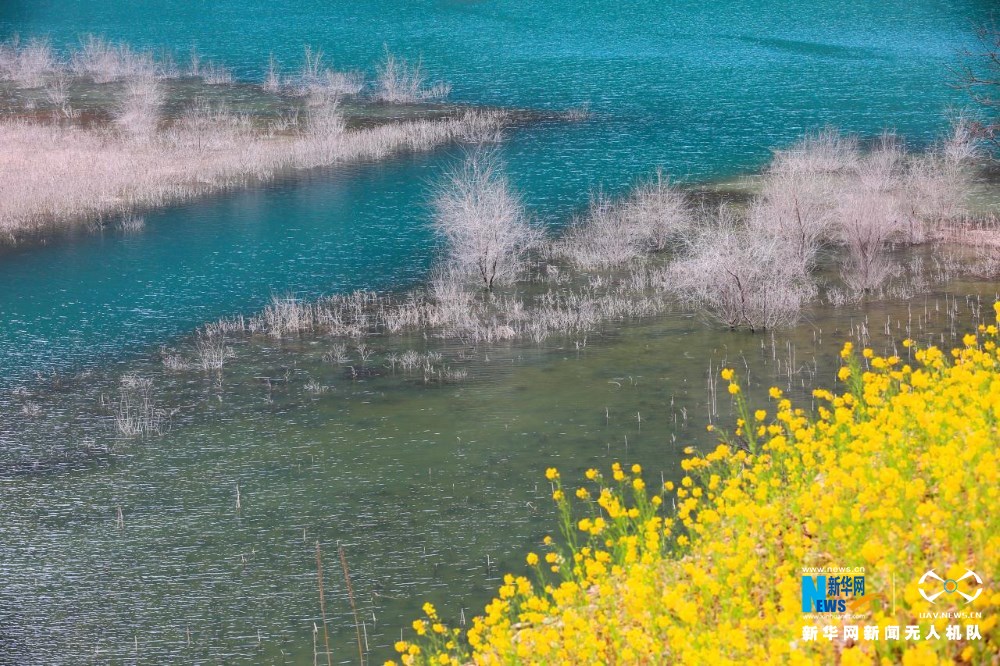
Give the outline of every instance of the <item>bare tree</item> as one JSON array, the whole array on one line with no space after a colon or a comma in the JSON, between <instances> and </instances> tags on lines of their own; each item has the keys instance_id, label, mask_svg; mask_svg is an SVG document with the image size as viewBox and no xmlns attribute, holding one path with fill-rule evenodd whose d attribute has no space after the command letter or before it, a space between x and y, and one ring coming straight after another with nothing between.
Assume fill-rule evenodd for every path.
<instances>
[{"instance_id":1,"label":"bare tree","mask_svg":"<svg viewBox=\"0 0 1000 666\"><path fill-rule=\"evenodd\" d=\"M918 235L914 230L915 221L911 216L912 209L908 205L909 168L911 163L905 148L892 133L885 133L873 148L861 157L853 177L843 180L836 190L836 236L847 251L847 258L841 268L841 276L847 285L858 292L870 292L883 285L897 270L888 256L889 244L896 240L903 240L908 229L912 239Z\"/></svg>"},{"instance_id":2,"label":"bare tree","mask_svg":"<svg viewBox=\"0 0 1000 666\"><path fill-rule=\"evenodd\" d=\"M529 223L521 200L511 189L494 154L480 150L467 158L461 168L449 174L439 186L434 201L434 228L447 244L447 269L454 274L472 276L491 292L496 285L510 283L522 272L527 252L538 242L539 234Z\"/></svg>"}]
</instances>

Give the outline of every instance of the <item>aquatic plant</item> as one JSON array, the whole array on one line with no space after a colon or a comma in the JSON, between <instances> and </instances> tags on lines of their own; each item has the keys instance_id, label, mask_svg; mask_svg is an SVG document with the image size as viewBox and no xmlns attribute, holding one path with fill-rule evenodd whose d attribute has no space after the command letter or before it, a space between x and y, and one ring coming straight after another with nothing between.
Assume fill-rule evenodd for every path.
<instances>
[{"instance_id":1,"label":"aquatic plant","mask_svg":"<svg viewBox=\"0 0 1000 666\"><path fill-rule=\"evenodd\" d=\"M587 470L585 484L570 488L555 468L545 471L558 510L560 539L545 537L541 553L529 552L524 559L533 576L506 575L496 595L467 632L449 628L433 604L424 604L422 617L413 622L414 638L395 643L402 664L679 664L712 663L799 664L922 664L991 663L1000 648L1000 625L992 611L956 621L949 612L986 612L1000 603L1000 593L988 587L969 601L945 595L930 618L916 582L929 569L956 580L968 570L995 572L1000 564L1000 518L992 509L1000 499L1000 462L996 408L1000 394L999 303L995 304L997 324L982 325L950 354L905 340L906 359L843 346L838 377L842 391L814 390L815 412L794 406L777 387L769 390L771 405L753 408L731 368L720 372L739 415L734 432L720 433L718 447L705 452L685 448L680 484L647 485L641 465L613 465L608 478L596 469ZM861 621L834 614L803 615L802 575L808 571L837 566L864 566L864 604L854 608Z\"/></svg>"},{"instance_id":2,"label":"aquatic plant","mask_svg":"<svg viewBox=\"0 0 1000 666\"><path fill-rule=\"evenodd\" d=\"M101 402L111 412L114 428L121 436L129 438L142 437L161 434L167 418L167 412L156 405L153 395L153 383L151 379L130 373L122 376L119 383L118 397L108 398L102 395Z\"/></svg>"}]
</instances>

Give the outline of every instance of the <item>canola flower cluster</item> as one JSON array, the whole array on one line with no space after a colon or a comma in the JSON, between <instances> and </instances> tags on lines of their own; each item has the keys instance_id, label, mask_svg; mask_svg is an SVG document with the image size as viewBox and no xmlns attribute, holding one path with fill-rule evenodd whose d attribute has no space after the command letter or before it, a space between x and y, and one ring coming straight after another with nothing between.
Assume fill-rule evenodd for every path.
<instances>
[{"instance_id":1,"label":"canola flower cluster","mask_svg":"<svg viewBox=\"0 0 1000 666\"><path fill-rule=\"evenodd\" d=\"M721 433L718 447L703 454L687 448L682 482L650 490L643 481L641 466L612 466L609 479L593 468L586 473L587 484L573 490L563 486L557 469L547 471L561 520L562 540L546 538L544 552L526 555L536 580L510 575L465 635L442 624L433 606L425 605L426 618L414 622L417 639L396 643L402 664L878 664L931 665L1000 663L1000 515L1000 354L997 325L991 324L968 336L950 353L904 341L910 361L843 346L840 393L817 389L815 414L794 406L777 388L770 389L770 408L751 411L732 370L722 370L739 415L734 433ZM803 568L865 567L868 601L861 623L871 627L920 626L917 635L949 635L950 640L857 640L843 627L860 623L834 614L803 616L801 581ZM944 595L933 606L922 598L916 581L929 569L954 579L971 569L983 574L986 588L971 604L957 595ZM947 629L957 622L976 623L980 639ZM820 625L819 640L805 640L804 625ZM972 620L948 619L947 613L970 613Z\"/></svg>"}]
</instances>

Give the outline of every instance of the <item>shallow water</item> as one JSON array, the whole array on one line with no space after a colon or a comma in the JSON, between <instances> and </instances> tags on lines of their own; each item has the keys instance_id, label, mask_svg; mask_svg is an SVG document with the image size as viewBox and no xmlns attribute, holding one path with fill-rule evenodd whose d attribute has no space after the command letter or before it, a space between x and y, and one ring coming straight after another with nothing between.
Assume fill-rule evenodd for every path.
<instances>
[{"instance_id":1,"label":"shallow water","mask_svg":"<svg viewBox=\"0 0 1000 666\"><path fill-rule=\"evenodd\" d=\"M376 340L369 364L335 365L322 360L330 340L261 341L240 344L222 374L165 371L156 351L161 343L191 351L183 335L208 319L257 309L274 293L314 294L357 288L394 289L423 281L434 254L425 205L430 184L462 151L450 149L381 164L322 170L253 191L213 196L150 214L140 235L82 235L0 256L0 374L4 386L0 406L0 663L311 663L319 611L314 544L322 542L328 619L336 663L355 663L354 628L335 550L344 545L372 663L382 660L424 600L434 601L451 623L477 613L505 570L520 571L525 550L538 544L553 523L543 469L556 464L570 480L614 460L643 462L649 482L678 477L678 453L686 444L709 445L705 422L732 420L724 392L712 411L708 378L723 361L751 373L755 401L765 385L778 383L806 402L812 383L833 384L835 351L845 337L867 329L878 347L889 337L946 340L977 323L973 311L995 295L996 284L952 284L958 302L941 297L840 308L815 307L797 330L775 337L717 331L682 310L645 322L618 322L584 339L470 348L416 338ZM184 53L192 43L245 78L260 74L271 51L286 65L297 60L302 43L322 47L337 67L371 69L384 44L453 83L456 101L552 110L588 103L594 115L584 123L540 123L518 129L502 148L512 179L542 223L562 225L597 186L615 194L659 166L690 180L726 177L761 164L772 148L828 123L871 135L893 126L920 146L944 127L944 109L961 99L945 83L946 70L992 2L887 2L871 8L818 2L641 3L628 8L602 0L562 8L506 2L397 2L352 6L325 2L142 3L73 1L43 4L16 1L0 5L0 33L46 34L62 45L86 31ZM171 413L163 436L119 441L101 401L114 400L124 371L153 378L156 405ZM443 383L385 368L389 351L440 350L443 364L469 373L463 381Z\"/></svg>"},{"instance_id":2,"label":"shallow water","mask_svg":"<svg viewBox=\"0 0 1000 666\"><path fill-rule=\"evenodd\" d=\"M724 427L735 418L717 370L724 363L749 376L753 404L766 407L765 387L776 383L807 405L812 385L833 385L839 344L850 336L889 351L905 336L938 343L974 326L996 294L996 285L956 284L954 289L981 297L951 299L941 295L862 308L813 308L804 326L786 335L766 336L717 331L680 310L652 320L611 325L582 339L552 339L544 345L464 346L414 338L372 340L375 353L365 364L353 348L350 361L339 365L322 360L332 340L244 341L221 375L196 371L166 372L156 358L129 367L154 381L155 404L173 413L163 435L145 440L118 440L99 396L117 396L117 371L68 376L5 400L0 464L4 592L0 600L0 632L9 662L79 663L84 657L98 663L190 661L308 663L313 659L313 622L320 622L314 544L322 542L328 624L336 663L355 663L353 621L337 557L338 543L345 551L372 664L391 656L391 644L428 599L455 625L479 611L505 571L523 571L521 556L555 526L544 468L557 465L572 489L588 467L641 460L650 485L679 478L679 454L685 445L713 446L703 427L710 419ZM388 353L431 348L443 354L435 366L468 371L463 381L445 382L389 368ZM23 413L27 403L38 405L36 414Z\"/></svg>"}]
</instances>

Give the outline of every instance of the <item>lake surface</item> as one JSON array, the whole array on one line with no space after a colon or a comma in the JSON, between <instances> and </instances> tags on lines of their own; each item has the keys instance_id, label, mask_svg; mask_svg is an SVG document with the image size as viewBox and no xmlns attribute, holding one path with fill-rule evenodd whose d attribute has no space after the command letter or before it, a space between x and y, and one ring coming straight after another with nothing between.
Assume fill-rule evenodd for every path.
<instances>
[{"instance_id":1,"label":"lake surface","mask_svg":"<svg viewBox=\"0 0 1000 666\"><path fill-rule=\"evenodd\" d=\"M477 613L505 570L521 570L522 555L553 526L543 469L557 464L570 479L615 460L641 461L651 481L678 477L678 454L686 444L708 445L709 378L723 361L752 373L755 400L768 384L777 382L805 401L812 383L832 384L834 352L845 338L867 330L881 347L907 335L940 341L973 325L997 285L957 284L924 300L811 310L803 327L774 337L720 332L680 310L649 321L615 323L587 339L469 348L416 338L376 340L370 376L323 360L329 340L242 343L222 374L165 371L156 354L160 344L191 353L185 334L208 319L256 310L274 294L312 295L357 288L395 289L423 281L435 256L426 207L429 187L462 153L452 148L382 163L323 170L250 191L214 196L149 214L141 235L84 235L0 255L0 586L0 663L311 663L319 611L314 544L322 542L328 617L335 663L355 663L354 625L337 558L337 543L344 545L372 663L380 663L424 600L434 601L452 623ZM569 8L505 2L390 2L350 5L321 2L15 2L0 6L0 34L47 35L61 46L88 32L184 54L192 45L247 79L260 76L270 52L292 69L305 43L321 48L337 67L372 71L384 44L452 83L456 101L547 110L588 105L594 116L579 124L544 123L518 129L501 148L512 180L535 215L552 227L563 225L597 187L616 194L660 166L686 181L727 178L762 165L770 151L828 123L869 136L893 127L918 147L934 139L961 98L948 84L947 71L994 3L913 1L847 5L823 2L578 3ZM162 436L139 441L116 440L104 402L116 399L124 371L152 378L156 405L173 413ZM429 347L468 377L444 384L385 369L388 353ZM730 419L728 400L719 396L716 420Z\"/></svg>"},{"instance_id":2,"label":"lake surface","mask_svg":"<svg viewBox=\"0 0 1000 666\"><path fill-rule=\"evenodd\" d=\"M812 386L833 386L840 346L845 339L903 353L901 338L950 343L991 313L997 285L954 284L958 299L943 294L858 308L812 308L804 325L786 334L767 336L719 331L678 310L652 320L611 325L582 339L472 348L415 337L371 340L375 353L365 364L351 348L349 364L324 361L331 340L242 343L223 373L167 372L156 358L130 363L130 370L152 380L155 405L171 413L160 437L119 440L100 401L118 399L117 369L63 377L3 399L0 460L0 579L0 663L313 663L313 626L320 623L315 543L322 543L327 617L335 663L357 663L353 618L336 552L344 547L370 663L382 663L425 601L434 602L447 622L457 626L480 611L507 571L523 572L523 553L536 548L557 523L543 470L557 465L570 489L582 482L585 468L641 461L650 486L683 476L678 464L683 447L715 448L704 424L731 425L736 416L717 370L724 365L737 368L755 407L768 407L766 387L779 384L798 404L810 405ZM437 366L466 370L465 380L444 383L390 368L388 354L429 348L443 355Z\"/></svg>"},{"instance_id":3,"label":"lake surface","mask_svg":"<svg viewBox=\"0 0 1000 666\"><path fill-rule=\"evenodd\" d=\"M876 5L811 2L640 2L626 8L612 2L589 2L562 8L510 2L412 2L346 3L275 1L188 3L103 1L15 2L0 5L0 39L15 33L47 36L58 46L74 45L82 34L95 33L143 47L171 50L182 65L192 45L245 79L260 78L271 52L288 71L298 68L304 43L323 50L336 68L365 70L372 77L384 45L407 58L421 58L430 75L452 82L455 101L555 110L588 105L594 116L585 123L540 125L517 131L503 149L511 178L536 216L550 225L562 224L598 187L615 194L662 166L675 178L694 180L732 176L765 163L771 150L828 124L871 136L892 128L920 147L946 127L946 111L965 102L948 84L958 52L973 45L972 27L987 15L992 2L887 2ZM358 288L391 288L422 277L430 262L426 204L430 183L457 158L452 150L375 167L334 170L300 182L204 200L149 215L145 235L125 238L111 234L3 256L0 265L0 375L7 382L41 371L62 370L120 356L186 331L208 319L258 308L272 294L293 290L308 294Z\"/></svg>"}]
</instances>

